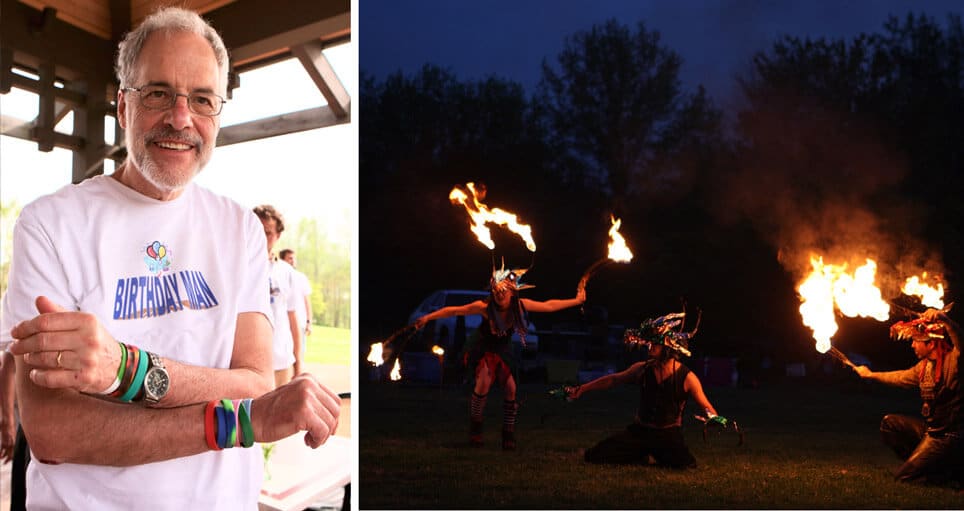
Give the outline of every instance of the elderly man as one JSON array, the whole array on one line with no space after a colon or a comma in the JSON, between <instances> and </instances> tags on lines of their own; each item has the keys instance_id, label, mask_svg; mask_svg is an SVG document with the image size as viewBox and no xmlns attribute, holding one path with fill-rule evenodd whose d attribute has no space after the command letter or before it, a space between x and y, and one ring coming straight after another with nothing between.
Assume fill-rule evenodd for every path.
<instances>
[{"instance_id":1,"label":"elderly man","mask_svg":"<svg viewBox=\"0 0 964 511\"><path fill-rule=\"evenodd\" d=\"M264 462L260 449L243 448L306 431L305 443L316 448L337 428L340 403L336 395L306 374L272 391L271 330L265 238L260 223L250 210L191 183L210 158L217 135L227 82L228 54L217 32L193 12L171 7L149 17L121 42L117 59L119 123L125 130L128 159L110 176L98 176L26 205L16 223L8 293L4 313L11 324L22 426L33 455L27 473L27 507L39 509L256 509Z\"/></svg>"}]
</instances>

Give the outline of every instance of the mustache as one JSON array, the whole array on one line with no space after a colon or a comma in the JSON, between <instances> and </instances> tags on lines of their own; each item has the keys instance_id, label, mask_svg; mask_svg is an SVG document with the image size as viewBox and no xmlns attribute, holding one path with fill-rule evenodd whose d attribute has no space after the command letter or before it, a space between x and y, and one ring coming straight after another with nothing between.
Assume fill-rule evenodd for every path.
<instances>
[{"instance_id":1,"label":"mustache","mask_svg":"<svg viewBox=\"0 0 964 511\"><path fill-rule=\"evenodd\" d=\"M167 127L153 129L144 135L145 144L150 144L162 139L190 145L194 146L199 151L203 149L204 143L200 136L195 134L180 131Z\"/></svg>"}]
</instances>

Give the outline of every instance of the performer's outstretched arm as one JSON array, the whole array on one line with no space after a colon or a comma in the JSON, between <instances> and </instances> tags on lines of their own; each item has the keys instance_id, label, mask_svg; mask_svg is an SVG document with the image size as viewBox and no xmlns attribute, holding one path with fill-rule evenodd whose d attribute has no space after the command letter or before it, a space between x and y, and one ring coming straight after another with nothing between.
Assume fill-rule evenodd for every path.
<instances>
[{"instance_id":1,"label":"performer's outstretched arm","mask_svg":"<svg viewBox=\"0 0 964 511\"><path fill-rule=\"evenodd\" d=\"M608 389L618 384L626 384L635 381L647 362L643 361L634 364L622 372L606 375L576 387L570 392L569 397L572 399L577 399L587 392Z\"/></svg>"},{"instance_id":2,"label":"performer's outstretched arm","mask_svg":"<svg viewBox=\"0 0 964 511\"><path fill-rule=\"evenodd\" d=\"M687 376L684 382L684 389L694 400L700 407L713 416L719 415L708 399L703 391L701 383L697 376L694 373L690 372Z\"/></svg>"},{"instance_id":3,"label":"performer's outstretched arm","mask_svg":"<svg viewBox=\"0 0 964 511\"><path fill-rule=\"evenodd\" d=\"M584 303L586 299L585 288L579 288L574 298L568 299L556 299L545 301L536 301L528 299L521 299L523 305L528 312L553 312L580 305Z\"/></svg>"},{"instance_id":4,"label":"performer's outstretched arm","mask_svg":"<svg viewBox=\"0 0 964 511\"><path fill-rule=\"evenodd\" d=\"M421 328L428 322L432 320L454 316L479 314L483 313L486 307L486 303L480 299L476 301L462 306L451 306L445 307L424 315L416 320L413 324L417 329Z\"/></svg>"}]
</instances>

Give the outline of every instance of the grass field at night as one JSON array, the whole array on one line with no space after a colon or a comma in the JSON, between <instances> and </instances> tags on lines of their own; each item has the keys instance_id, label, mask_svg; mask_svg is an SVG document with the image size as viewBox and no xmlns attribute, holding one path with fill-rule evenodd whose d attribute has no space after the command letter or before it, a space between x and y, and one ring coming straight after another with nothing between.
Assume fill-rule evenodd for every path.
<instances>
[{"instance_id":1,"label":"grass field at night","mask_svg":"<svg viewBox=\"0 0 964 511\"><path fill-rule=\"evenodd\" d=\"M505 453L500 448L501 390L492 389L486 410L485 445L481 449L467 447L469 387L455 384L441 386L363 382L360 390L359 499L360 509L638 509L777 508L822 509L873 508L964 509L964 492L949 488L894 483L891 474L900 461L879 439L878 425L885 412L916 414L920 408L917 394L863 382L848 374L831 380L788 379L762 388L707 387L707 395L721 414L737 421L745 432L745 445L737 446L737 435L726 433L703 442L701 424L693 418L694 406L688 403L684 419L684 435L700 466L684 471L638 466L596 466L583 463L580 451L630 423L639 391L628 386L588 395L570 404L548 397L549 384L521 384L518 398L522 401L517 429L519 449Z\"/></svg>"}]
</instances>

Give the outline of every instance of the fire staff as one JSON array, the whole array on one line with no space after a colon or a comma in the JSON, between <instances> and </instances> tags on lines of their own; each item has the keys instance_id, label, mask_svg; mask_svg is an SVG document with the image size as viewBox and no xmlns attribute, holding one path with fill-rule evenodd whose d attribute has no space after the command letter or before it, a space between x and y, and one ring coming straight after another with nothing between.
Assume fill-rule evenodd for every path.
<instances>
[{"instance_id":1,"label":"fire staff","mask_svg":"<svg viewBox=\"0 0 964 511\"><path fill-rule=\"evenodd\" d=\"M875 372L864 366L854 368L861 377L904 388L919 388L922 400L921 418L899 414L889 414L883 417L880 428L882 438L904 461L895 473L895 479L908 482L947 483L954 479L964 478L964 420L962 416L962 391L959 378L959 361L961 350L959 325L948 317L945 312L929 308L919 319L897 323L891 329L891 334L898 339L910 340L919 362L908 369L888 372Z\"/></svg>"},{"instance_id":2,"label":"fire staff","mask_svg":"<svg viewBox=\"0 0 964 511\"><path fill-rule=\"evenodd\" d=\"M504 389L502 447L505 451L516 449L515 426L518 409L516 398L516 384L512 369L514 362L511 352L511 340L513 333L518 334L524 345L527 328L527 312L553 312L584 304L586 296L584 287L580 286L574 298L537 301L518 297L519 290L535 287L520 282L526 269L506 270L503 264L501 269L493 269L490 285L490 297L464 305L444 307L417 319L414 324L419 329L431 320L461 315L481 314L483 318L479 328L479 339L474 345L466 347L467 365L474 370L475 383L470 402L470 445L477 447L482 445L483 413L489 390L493 382L498 382Z\"/></svg>"}]
</instances>

